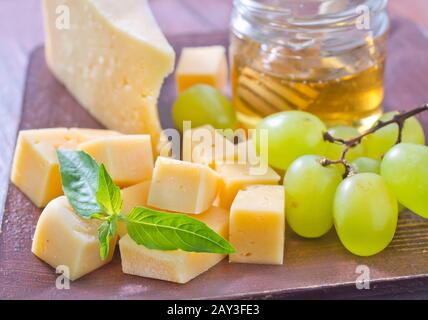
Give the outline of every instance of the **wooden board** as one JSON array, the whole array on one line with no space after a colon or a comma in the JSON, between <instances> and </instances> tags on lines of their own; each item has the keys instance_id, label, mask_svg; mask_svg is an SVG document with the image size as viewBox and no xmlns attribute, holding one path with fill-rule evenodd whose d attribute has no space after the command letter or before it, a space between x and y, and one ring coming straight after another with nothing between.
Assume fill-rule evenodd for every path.
<instances>
[{"instance_id":1,"label":"wooden board","mask_svg":"<svg viewBox=\"0 0 428 320\"><path fill-rule=\"evenodd\" d=\"M285 256L285 264L281 266L266 266L222 263L185 285L176 284L126 275L121 272L120 257L118 251L112 263L71 284L71 290L57 290L55 286L56 275L53 269L32 255L30 251L32 237L40 211L21 193L11 184L8 191L2 232L0 238L0 299L12 298L41 299L171 299L236 298L333 297L369 297L387 294L389 297L428 289L428 221L417 217L408 212L401 215L397 233L390 247L380 254L369 258L359 258L348 253L341 245L334 231L319 240L304 240L287 229ZM398 20L393 22L388 56L386 109L408 109L413 106L428 101L428 62L425 57L428 50L428 40L418 28L409 22ZM20 129L71 126L99 128L99 124L85 112L47 70L42 47L33 53L29 67ZM216 44L227 44L228 34L212 34L214 35L177 37L170 40L178 52L184 46ZM175 95L174 80L169 78L163 89L160 101L160 113L164 127L171 127L170 107ZM355 283L358 276L356 269L360 264L370 267L371 290L356 290ZM428 116L424 115L421 119L428 132Z\"/></svg>"}]
</instances>

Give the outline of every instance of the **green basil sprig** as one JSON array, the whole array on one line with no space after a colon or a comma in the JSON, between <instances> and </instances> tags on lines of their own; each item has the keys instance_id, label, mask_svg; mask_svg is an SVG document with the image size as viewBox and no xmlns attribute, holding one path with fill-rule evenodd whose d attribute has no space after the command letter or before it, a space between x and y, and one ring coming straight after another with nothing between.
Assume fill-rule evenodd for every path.
<instances>
[{"instance_id":1,"label":"green basil sprig","mask_svg":"<svg viewBox=\"0 0 428 320\"><path fill-rule=\"evenodd\" d=\"M115 185L104 165L99 166L89 155L82 151L57 150L64 193L76 213L83 219L98 219L103 221L98 230L98 237L100 244L100 255L103 260L107 259L110 250L109 245L112 238L116 236L116 228L118 221L124 221L129 235L138 245L142 245L150 249L169 251L178 249L189 252L200 252L226 254L235 252L233 246L204 223L186 215L167 213L143 207L135 207L127 216L121 212L123 201L119 187Z\"/></svg>"}]
</instances>

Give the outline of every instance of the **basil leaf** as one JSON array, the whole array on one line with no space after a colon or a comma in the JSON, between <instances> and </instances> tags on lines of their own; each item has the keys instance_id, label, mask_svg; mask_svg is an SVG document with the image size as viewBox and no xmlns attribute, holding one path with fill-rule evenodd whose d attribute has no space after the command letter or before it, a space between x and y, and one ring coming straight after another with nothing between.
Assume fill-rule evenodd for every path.
<instances>
[{"instance_id":1,"label":"basil leaf","mask_svg":"<svg viewBox=\"0 0 428 320\"><path fill-rule=\"evenodd\" d=\"M110 233L110 223L111 222L107 221L102 223L98 229L98 237L100 245L100 256L103 261L107 259L109 253Z\"/></svg>"},{"instance_id":2,"label":"basil leaf","mask_svg":"<svg viewBox=\"0 0 428 320\"><path fill-rule=\"evenodd\" d=\"M111 177L108 173L103 164L99 168L99 183L98 190L96 194L96 199L99 205L100 205L104 208L106 212L112 215L120 212L122 208L122 201L120 188L114 184Z\"/></svg>"},{"instance_id":3,"label":"basil leaf","mask_svg":"<svg viewBox=\"0 0 428 320\"><path fill-rule=\"evenodd\" d=\"M99 171L97 163L87 154L83 151L57 150L58 157L60 166L60 170L62 181L63 190L69 202L77 214L86 219L90 219L93 215L103 213L103 211L97 201L96 194L98 189L99 179Z\"/></svg>"},{"instance_id":4,"label":"basil leaf","mask_svg":"<svg viewBox=\"0 0 428 320\"><path fill-rule=\"evenodd\" d=\"M119 217L118 215L114 215L110 217L109 222L110 220L109 233L110 237L112 237L112 238L116 236L117 229L117 225Z\"/></svg>"},{"instance_id":5,"label":"basil leaf","mask_svg":"<svg viewBox=\"0 0 428 320\"><path fill-rule=\"evenodd\" d=\"M207 226L205 223L182 214L173 214L161 212L146 208L139 207L133 209L126 218L126 226L128 234L137 244L142 245L150 249L165 250L175 250L179 249L190 252L201 252L227 254L235 252L231 244Z\"/></svg>"}]
</instances>

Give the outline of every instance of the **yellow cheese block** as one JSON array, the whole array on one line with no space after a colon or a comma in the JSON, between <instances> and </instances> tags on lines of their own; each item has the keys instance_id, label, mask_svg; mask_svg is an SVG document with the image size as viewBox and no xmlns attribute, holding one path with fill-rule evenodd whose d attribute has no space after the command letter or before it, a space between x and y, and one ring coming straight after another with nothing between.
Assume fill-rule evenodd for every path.
<instances>
[{"instance_id":1,"label":"yellow cheese block","mask_svg":"<svg viewBox=\"0 0 428 320\"><path fill-rule=\"evenodd\" d=\"M163 157L158 157L155 167L148 199L148 205L159 209L192 214L199 214L209 209L213 203L217 195L221 181L219 175L213 170L207 166Z\"/></svg>"},{"instance_id":2,"label":"yellow cheese block","mask_svg":"<svg viewBox=\"0 0 428 320\"><path fill-rule=\"evenodd\" d=\"M147 200L150 187L152 181L145 181L135 185L121 190L123 202L122 208L122 212L125 216L129 214L133 208L142 206L143 207L147 207ZM126 228L125 224L121 221L119 221L117 227L117 232L120 237L122 237L127 234Z\"/></svg>"},{"instance_id":3,"label":"yellow cheese block","mask_svg":"<svg viewBox=\"0 0 428 320\"><path fill-rule=\"evenodd\" d=\"M183 160L196 163L205 164L215 169L216 163L234 163L236 150L234 143L228 139L217 130L209 124L201 127L186 130L183 134Z\"/></svg>"},{"instance_id":4,"label":"yellow cheese block","mask_svg":"<svg viewBox=\"0 0 428 320\"><path fill-rule=\"evenodd\" d=\"M212 267L223 259L225 255L205 253L197 253L185 252L180 250L172 251L151 250L137 244L127 235L119 241L122 263L122 268L124 273L179 283L186 283ZM227 239L228 229L228 221L229 217L228 212L220 208L212 207L207 212L193 217L205 223L215 231Z\"/></svg>"},{"instance_id":5,"label":"yellow cheese block","mask_svg":"<svg viewBox=\"0 0 428 320\"><path fill-rule=\"evenodd\" d=\"M283 264L285 228L284 201L284 190L283 186L252 186L247 189L239 192L231 207L230 220L229 240L236 250L236 253L229 255L229 262L264 264Z\"/></svg>"},{"instance_id":6,"label":"yellow cheese block","mask_svg":"<svg viewBox=\"0 0 428 320\"><path fill-rule=\"evenodd\" d=\"M111 240L109 257L103 262L100 258L100 247L97 234L97 230L101 223L99 220L85 220L76 215L64 195L51 201L42 212L36 227L32 245L32 252L38 257L53 267L63 266L68 267L69 274L63 274L71 280L75 280L108 263L112 258L115 248L117 237Z\"/></svg>"},{"instance_id":7,"label":"yellow cheese block","mask_svg":"<svg viewBox=\"0 0 428 320\"><path fill-rule=\"evenodd\" d=\"M76 149L77 145L94 137L105 136L120 135L117 132L105 130L53 128L54 129L44 129L26 130L19 133L12 167L11 180L23 193L27 195L34 204L39 207L44 207L51 200L63 194L56 150L59 148L66 149Z\"/></svg>"},{"instance_id":8,"label":"yellow cheese block","mask_svg":"<svg viewBox=\"0 0 428 320\"><path fill-rule=\"evenodd\" d=\"M266 167L266 172L260 175L252 174L250 165L246 164L225 164L217 167L216 170L221 175L223 183L222 184L219 196L219 206L224 208L229 209L239 190L241 190L251 185L263 184L266 185L277 185L281 178L271 167Z\"/></svg>"},{"instance_id":9,"label":"yellow cheese block","mask_svg":"<svg viewBox=\"0 0 428 320\"><path fill-rule=\"evenodd\" d=\"M125 133L148 133L152 135L152 141L155 146L159 140L161 130L157 108L157 101L164 78L174 69L175 52L163 35L154 18L147 0L43 0L46 48L46 58L49 68L79 102L106 127Z\"/></svg>"},{"instance_id":10,"label":"yellow cheese block","mask_svg":"<svg viewBox=\"0 0 428 320\"><path fill-rule=\"evenodd\" d=\"M153 168L153 155L150 135L122 135L120 136L106 137L88 141L79 145L78 148L92 156L99 164L104 164L107 170L116 184L123 187L132 185L147 180L151 179Z\"/></svg>"},{"instance_id":11,"label":"yellow cheese block","mask_svg":"<svg viewBox=\"0 0 428 320\"><path fill-rule=\"evenodd\" d=\"M181 92L196 84L207 84L222 90L224 89L227 82L228 74L227 61L224 47L220 46L210 46L208 47L201 47L183 48L178 65L176 73L176 83L178 92Z\"/></svg>"}]
</instances>

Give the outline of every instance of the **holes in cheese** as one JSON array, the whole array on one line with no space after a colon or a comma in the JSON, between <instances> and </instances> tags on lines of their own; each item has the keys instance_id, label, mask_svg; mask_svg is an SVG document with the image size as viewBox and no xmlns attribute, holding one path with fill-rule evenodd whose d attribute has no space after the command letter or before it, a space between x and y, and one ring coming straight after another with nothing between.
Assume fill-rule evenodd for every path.
<instances>
[{"instance_id":1,"label":"holes in cheese","mask_svg":"<svg viewBox=\"0 0 428 320\"><path fill-rule=\"evenodd\" d=\"M124 187L139 183L140 182L151 179L153 168L153 155L150 135L120 135L122 136L100 138L83 143L78 146L79 149L87 153L91 156L100 164L104 164L107 170L111 176L115 184Z\"/></svg>"},{"instance_id":2,"label":"holes in cheese","mask_svg":"<svg viewBox=\"0 0 428 320\"><path fill-rule=\"evenodd\" d=\"M170 251L150 250L143 246L139 246L126 234L119 242L122 261L122 268L124 273L179 283L186 283L215 265L223 259L226 255L207 253L203 253L185 252L180 250ZM209 210L199 215L192 215L191 217L199 220L205 223L211 228L223 237L227 239L228 231L228 221L229 219L227 211L216 207L211 207Z\"/></svg>"},{"instance_id":3,"label":"holes in cheese","mask_svg":"<svg viewBox=\"0 0 428 320\"><path fill-rule=\"evenodd\" d=\"M115 131L92 129L79 129L54 128L50 129L44 129L26 130L19 133L12 167L11 180L37 207L44 207L51 200L63 194L56 150L59 148L66 149L76 149L79 144L86 141L104 136L116 136L121 135Z\"/></svg>"},{"instance_id":4,"label":"holes in cheese","mask_svg":"<svg viewBox=\"0 0 428 320\"><path fill-rule=\"evenodd\" d=\"M178 65L176 73L176 82L178 93L182 92L194 85L199 84L205 84L213 86L220 90L224 89L227 83L228 71L225 49L223 46L211 46L207 47L203 47L183 48Z\"/></svg>"},{"instance_id":5,"label":"holes in cheese","mask_svg":"<svg viewBox=\"0 0 428 320\"><path fill-rule=\"evenodd\" d=\"M230 222L229 239L231 243L237 251L229 256L229 262L264 264L283 264L285 229L284 200L284 190L283 186L257 186L252 186L239 192L232 205L230 215Z\"/></svg>"},{"instance_id":6,"label":"holes in cheese","mask_svg":"<svg viewBox=\"0 0 428 320\"><path fill-rule=\"evenodd\" d=\"M199 214L209 209L217 196L220 184L220 176L213 170L205 165L161 157L158 157L156 162L149 194L148 201L149 206L163 210L193 214Z\"/></svg>"},{"instance_id":7,"label":"holes in cheese","mask_svg":"<svg viewBox=\"0 0 428 320\"><path fill-rule=\"evenodd\" d=\"M116 242L116 237L111 240L109 257L103 262L100 258L100 247L97 235L97 230L101 223L99 220L84 220L74 213L65 196L61 196L51 201L43 211L37 224L32 246L32 252L39 258L55 268L59 266L66 266L70 274L64 273L71 280L75 280L108 263L111 259L113 255Z\"/></svg>"}]
</instances>

